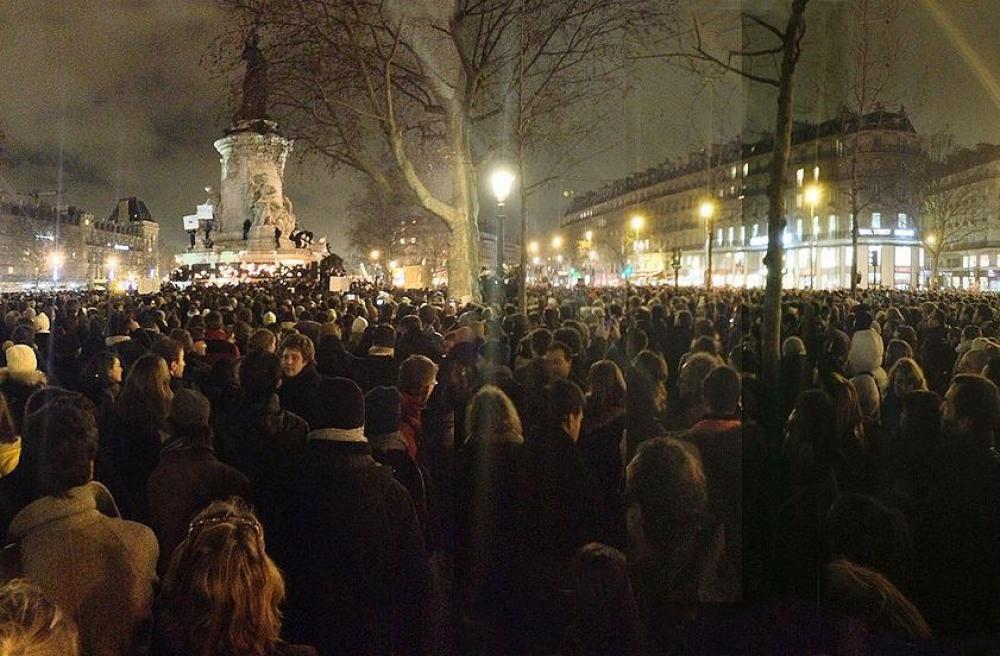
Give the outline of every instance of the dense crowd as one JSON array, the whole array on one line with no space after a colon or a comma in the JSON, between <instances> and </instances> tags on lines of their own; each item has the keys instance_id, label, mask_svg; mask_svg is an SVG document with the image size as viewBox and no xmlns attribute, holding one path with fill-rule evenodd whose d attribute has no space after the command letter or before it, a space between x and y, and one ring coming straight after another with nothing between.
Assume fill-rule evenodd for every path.
<instances>
[{"instance_id":1,"label":"dense crowd","mask_svg":"<svg viewBox=\"0 0 1000 656\"><path fill-rule=\"evenodd\" d=\"M788 292L782 310L781 385L762 386L761 295L758 291L634 288L626 300L619 291L532 289L526 315L511 305L458 304L439 292L333 294L312 285L272 282L220 288L166 288L151 297L114 297L81 292L3 297L0 331L0 529L5 536L0 580L0 653L116 655L445 654L988 653L1000 628L1000 459L995 436L1000 424L1000 304L995 297L954 293L862 292Z\"/></svg>"}]
</instances>

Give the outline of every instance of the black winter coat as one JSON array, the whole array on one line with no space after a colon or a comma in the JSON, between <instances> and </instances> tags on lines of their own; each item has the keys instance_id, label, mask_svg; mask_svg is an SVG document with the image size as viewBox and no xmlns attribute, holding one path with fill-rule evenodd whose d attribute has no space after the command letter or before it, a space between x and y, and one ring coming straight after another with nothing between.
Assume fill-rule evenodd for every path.
<instances>
[{"instance_id":1,"label":"black winter coat","mask_svg":"<svg viewBox=\"0 0 1000 656\"><path fill-rule=\"evenodd\" d=\"M374 462L368 442L349 442L318 438L324 431L313 432L298 470L298 486L288 509L290 533L277 538L295 546L296 557L286 564L291 590L286 625L291 639L316 646L321 654L358 655L419 654L421 611L427 588L427 561L422 532L412 502L404 487L394 479L391 469Z\"/></svg>"}]
</instances>

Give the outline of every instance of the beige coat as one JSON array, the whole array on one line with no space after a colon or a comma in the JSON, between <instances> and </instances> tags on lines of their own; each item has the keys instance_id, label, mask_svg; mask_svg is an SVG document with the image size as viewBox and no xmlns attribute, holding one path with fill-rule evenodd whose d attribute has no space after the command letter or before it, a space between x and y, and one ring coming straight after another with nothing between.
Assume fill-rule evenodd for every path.
<instances>
[{"instance_id":1,"label":"beige coat","mask_svg":"<svg viewBox=\"0 0 1000 656\"><path fill-rule=\"evenodd\" d=\"M15 516L8 531L8 542L20 545L21 574L36 583L65 611L75 618L80 628L82 653L92 656L116 656L128 653L139 632L148 628L154 591L158 545L152 530L145 526L116 517L117 510L109 492L100 483L93 482L70 490L67 498L44 497L31 503Z\"/></svg>"}]
</instances>

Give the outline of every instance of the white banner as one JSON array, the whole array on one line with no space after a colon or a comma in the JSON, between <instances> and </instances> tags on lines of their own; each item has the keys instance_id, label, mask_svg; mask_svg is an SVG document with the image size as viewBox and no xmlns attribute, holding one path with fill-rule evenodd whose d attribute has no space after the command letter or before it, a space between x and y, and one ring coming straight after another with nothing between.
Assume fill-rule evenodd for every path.
<instances>
[{"instance_id":1,"label":"white banner","mask_svg":"<svg viewBox=\"0 0 1000 656\"><path fill-rule=\"evenodd\" d=\"M199 226L199 219L198 215L187 215L183 217L183 226L185 231L193 230L197 230Z\"/></svg>"}]
</instances>

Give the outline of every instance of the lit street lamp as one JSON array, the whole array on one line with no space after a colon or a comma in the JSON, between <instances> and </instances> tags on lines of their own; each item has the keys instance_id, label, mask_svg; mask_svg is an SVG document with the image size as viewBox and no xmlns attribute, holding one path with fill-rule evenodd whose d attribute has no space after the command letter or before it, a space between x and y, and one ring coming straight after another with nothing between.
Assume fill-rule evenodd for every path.
<instances>
[{"instance_id":1,"label":"lit street lamp","mask_svg":"<svg viewBox=\"0 0 1000 656\"><path fill-rule=\"evenodd\" d=\"M815 210L820 200L822 193L822 187L818 184L814 183L807 186L804 192L804 197L810 208L810 230L812 239L810 245L810 289L814 289L815 283L815 272L816 264L815 260L817 219L815 215Z\"/></svg>"},{"instance_id":2,"label":"lit street lamp","mask_svg":"<svg viewBox=\"0 0 1000 656\"><path fill-rule=\"evenodd\" d=\"M716 207L714 202L710 200L706 200L699 205L699 216L706 221L707 239L707 249L705 277L705 284L706 290L711 291L712 287L713 255L713 235L714 231Z\"/></svg>"},{"instance_id":3,"label":"lit street lamp","mask_svg":"<svg viewBox=\"0 0 1000 656\"><path fill-rule=\"evenodd\" d=\"M52 276L53 282L58 281L60 270L65 261L65 257L63 253L56 251L49 254L48 259L49 264L53 271Z\"/></svg>"},{"instance_id":4,"label":"lit street lamp","mask_svg":"<svg viewBox=\"0 0 1000 656\"><path fill-rule=\"evenodd\" d=\"M505 202L511 192L514 180L514 174L507 170L502 168L493 172L491 179L492 190L497 202L497 249L496 266L498 275L502 275L504 256L504 208Z\"/></svg>"}]
</instances>

